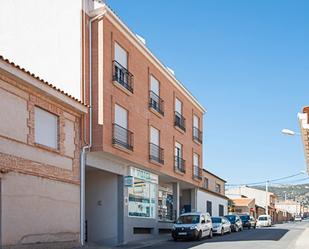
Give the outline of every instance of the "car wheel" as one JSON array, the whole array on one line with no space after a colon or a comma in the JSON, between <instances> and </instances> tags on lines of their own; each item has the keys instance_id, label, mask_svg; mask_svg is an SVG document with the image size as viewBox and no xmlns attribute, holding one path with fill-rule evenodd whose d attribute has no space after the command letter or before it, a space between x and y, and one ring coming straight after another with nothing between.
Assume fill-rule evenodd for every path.
<instances>
[{"instance_id":1,"label":"car wheel","mask_svg":"<svg viewBox=\"0 0 309 249\"><path fill-rule=\"evenodd\" d=\"M229 228L228 233L231 234L232 230L233 229Z\"/></svg>"},{"instance_id":2,"label":"car wheel","mask_svg":"<svg viewBox=\"0 0 309 249\"><path fill-rule=\"evenodd\" d=\"M222 227L220 235L221 236L225 235L224 234L224 229Z\"/></svg>"},{"instance_id":3,"label":"car wheel","mask_svg":"<svg viewBox=\"0 0 309 249\"><path fill-rule=\"evenodd\" d=\"M197 235L197 239L199 242L202 238L202 231L200 229L198 236Z\"/></svg>"},{"instance_id":4,"label":"car wheel","mask_svg":"<svg viewBox=\"0 0 309 249\"><path fill-rule=\"evenodd\" d=\"M210 230L208 238L209 236L210 239L213 238L213 232L214 231Z\"/></svg>"}]
</instances>

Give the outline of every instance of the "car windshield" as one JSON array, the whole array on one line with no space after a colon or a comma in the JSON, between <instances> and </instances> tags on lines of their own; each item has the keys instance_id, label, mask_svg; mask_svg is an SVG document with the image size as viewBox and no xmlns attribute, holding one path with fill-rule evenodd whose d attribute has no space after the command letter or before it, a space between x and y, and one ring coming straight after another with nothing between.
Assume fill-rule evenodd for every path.
<instances>
[{"instance_id":1,"label":"car windshield","mask_svg":"<svg viewBox=\"0 0 309 249\"><path fill-rule=\"evenodd\" d=\"M222 221L222 219L218 217L213 217L211 219L213 224L214 223L221 223Z\"/></svg>"},{"instance_id":2,"label":"car windshield","mask_svg":"<svg viewBox=\"0 0 309 249\"><path fill-rule=\"evenodd\" d=\"M241 220L244 221L249 221L250 220L250 216L246 215L242 215L244 216L240 216Z\"/></svg>"},{"instance_id":3,"label":"car windshield","mask_svg":"<svg viewBox=\"0 0 309 249\"><path fill-rule=\"evenodd\" d=\"M230 222L234 222L236 218L236 216L232 215L227 215L229 216L225 216Z\"/></svg>"},{"instance_id":4,"label":"car windshield","mask_svg":"<svg viewBox=\"0 0 309 249\"><path fill-rule=\"evenodd\" d=\"M195 224L199 223L200 219L200 216L198 215L183 215L181 216L177 219L176 225L177 224Z\"/></svg>"},{"instance_id":5,"label":"car windshield","mask_svg":"<svg viewBox=\"0 0 309 249\"><path fill-rule=\"evenodd\" d=\"M260 222L261 221L263 221L267 220L267 217L259 217Z\"/></svg>"}]
</instances>

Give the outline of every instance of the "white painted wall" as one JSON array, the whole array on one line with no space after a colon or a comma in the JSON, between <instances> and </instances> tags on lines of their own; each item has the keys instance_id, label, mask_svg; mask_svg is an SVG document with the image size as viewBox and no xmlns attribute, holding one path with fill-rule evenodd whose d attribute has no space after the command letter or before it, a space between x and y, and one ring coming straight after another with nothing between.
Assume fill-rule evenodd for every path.
<instances>
[{"instance_id":1,"label":"white painted wall","mask_svg":"<svg viewBox=\"0 0 309 249\"><path fill-rule=\"evenodd\" d=\"M92 170L86 170L86 218L88 226L88 241L108 245L115 245L117 242L117 229L118 217L117 219L118 211L118 197L117 193L118 185L117 175L101 170L97 170L92 168Z\"/></svg>"},{"instance_id":2,"label":"white painted wall","mask_svg":"<svg viewBox=\"0 0 309 249\"><path fill-rule=\"evenodd\" d=\"M19 65L23 67L78 98L80 98L81 59L81 18L82 0L0 0L0 54Z\"/></svg>"},{"instance_id":3,"label":"white painted wall","mask_svg":"<svg viewBox=\"0 0 309 249\"><path fill-rule=\"evenodd\" d=\"M226 195L227 195L232 198L238 198L235 196L239 196L243 195L249 198L255 199L256 206L257 205L262 207L266 207L266 191L260 190L255 189L244 186L240 186L242 187L234 188L233 188L226 190ZM270 203L271 198L269 197L274 194L269 192L268 195L268 202Z\"/></svg>"},{"instance_id":4,"label":"white painted wall","mask_svg":"<svg viewBox=\"0 0 309 249\"><path fill-rule=\"evenodd\" d=\"M224 207L224 215L228 214L227 213L228 200L227 202L227 200L211 194L202 190L198 189L197 192L197 211L200 212L207 212L206 206L207 207L206 203L207 201L211 201L212 203L212 216L218 216L219 214L219 204L223 205Z\"/></svg>"}]
</instances>

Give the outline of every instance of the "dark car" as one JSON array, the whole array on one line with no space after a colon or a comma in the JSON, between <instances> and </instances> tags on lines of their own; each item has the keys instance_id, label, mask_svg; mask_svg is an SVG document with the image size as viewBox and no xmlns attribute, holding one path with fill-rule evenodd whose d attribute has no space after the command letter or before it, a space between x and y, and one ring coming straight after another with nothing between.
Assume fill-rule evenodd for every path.
<instances>
[{"instance_id":1,"label":"dark car","mask_svg":"<svg viewBox=\"0 0 309 249\"><path fill-rule=\"evenodd\" d=\"M251 229L252 225L251 222L250 218L251 219L249 215L239 215L240 218L242 222L243 227L245 228L245 227L249 229Z\"/></svg>"},{"instance_id":2,"label":"dark car","mask_svg":"<svg viewBox=\"0 0 309 249\"><path fill-rule=\"evenodd\" d=\"M239 216L237 215L226 215L225 217L230 221L231 225L231 230L235 232L242 231L243 229L243 227L242 222Z\"/></svg>"}]
</instances>

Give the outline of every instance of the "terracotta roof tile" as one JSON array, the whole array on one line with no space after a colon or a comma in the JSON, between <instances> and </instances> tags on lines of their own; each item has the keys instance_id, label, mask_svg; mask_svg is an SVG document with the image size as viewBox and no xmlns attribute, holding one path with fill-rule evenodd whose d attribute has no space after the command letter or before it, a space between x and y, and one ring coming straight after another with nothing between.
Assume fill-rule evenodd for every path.
<instances>
[{"instance_id":1,"label":"terracotta roof tile","mask_svg":"<svg viewBox=\"0 0 309 249\"><path fill-rule=\"evenodd\" d=\"M233 203L234 201L235 206L247 206L255 199L245 198L241 198L237 199L232 199Z\"/></svg>"}]
</instances>

